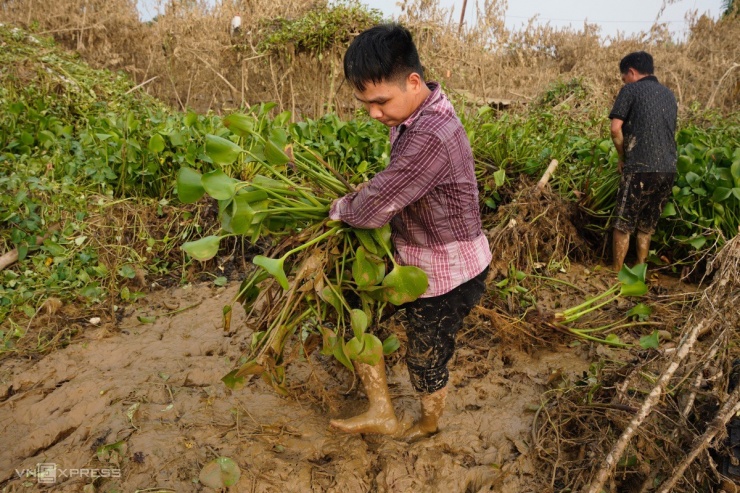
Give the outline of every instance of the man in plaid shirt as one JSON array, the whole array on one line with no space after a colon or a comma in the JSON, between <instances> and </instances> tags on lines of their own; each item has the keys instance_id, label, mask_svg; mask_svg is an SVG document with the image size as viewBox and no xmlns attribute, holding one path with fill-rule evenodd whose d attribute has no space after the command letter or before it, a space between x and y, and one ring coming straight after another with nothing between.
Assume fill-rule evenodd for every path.
<instances>
[{"instance_id":1,"label":"man in plaid shirt","mask_svg":"<svg viewBox=\"0 0 740 493\"><path fill-rule=\"evenodd\" d=\"M331 421L331 425L341 431L353 433L403 434L412 439L435 433L445 404L448 376L447 364L454 352L456 332L462 327L463 319L478 302L485 289L485 280L491 256L487 238L482 234L473 156L466 133L452 106L437 83L424 81L418 53L408 30L396 24L375 26L360 34L353 42L344 57L345 76L354 89L355 97L364 104L371 117L390 127L391 153L389 165L358 191L344 196L332 205L330 217L358 228L378 228L390 222L397 260L400 264L418 266L428 275L429 289L416 301L406 304L408 345L407 364L413 386L421 395L421 419L408 430L401 430L388 391L383 360L373 366L356 362L355 366L371 403L367 412L349 419Z\"/></svg>"}]
</instances>

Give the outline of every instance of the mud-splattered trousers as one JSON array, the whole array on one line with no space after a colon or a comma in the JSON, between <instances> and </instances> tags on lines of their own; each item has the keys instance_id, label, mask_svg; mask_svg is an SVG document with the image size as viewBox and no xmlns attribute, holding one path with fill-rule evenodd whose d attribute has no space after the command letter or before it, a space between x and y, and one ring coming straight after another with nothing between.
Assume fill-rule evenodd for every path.
<instances>
[{"instance_id":1,"label":"mud-splattered trousers","mask_svg":"<svg viewBox=\"0 0 740 493\"><path fill-rule=\"evenodd\" d=\"M408 341L406 360L412 384L417 391L423 393L432 393L445 387L449 378L448 363L453 355L455 347L455 336L463 324L463 320L478 302L485 290L485 280L489 269L487 266L484 271L475 277L450 291L439 296L420 298L404 306L408 323L406 329Z\"/></svg>"},{"instance_id":2,"label":"mud-splattered trousers","mask_svg":"<svg viewBox=\"0 0 740 493\"><path fill-rule=\"evenodd\" d=\"M624 233L630 234L636 230L649 235L653 234L664 207L671 195L676 173L649 172L639 173L626 173L622 175L616 201L614 228Z\"/></svg>"}]
</instances>

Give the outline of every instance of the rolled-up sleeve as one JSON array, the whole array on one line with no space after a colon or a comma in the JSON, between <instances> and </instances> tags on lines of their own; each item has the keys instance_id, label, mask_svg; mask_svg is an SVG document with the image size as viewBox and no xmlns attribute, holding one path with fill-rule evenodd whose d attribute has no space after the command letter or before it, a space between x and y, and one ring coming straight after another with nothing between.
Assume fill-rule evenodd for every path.
<instances>
[{"instance_id":1,"label":"rolled-up sleeve","mask_svg":"<svg viewBox=\"0 0 740 493\"><path fill-rule=\"evenodd\" d=\"M446 149L439 137L431 133L418 133L403 139L404 145L397 155L392 157L390 165L372 179L368 183L361 191L348 194L333 204L330 213L330 218L342 221L356 228L369 229L377 228L386 224L405 207L417 201L440 183L449 171L449 157Z\"/></svg>"}]
</instances>

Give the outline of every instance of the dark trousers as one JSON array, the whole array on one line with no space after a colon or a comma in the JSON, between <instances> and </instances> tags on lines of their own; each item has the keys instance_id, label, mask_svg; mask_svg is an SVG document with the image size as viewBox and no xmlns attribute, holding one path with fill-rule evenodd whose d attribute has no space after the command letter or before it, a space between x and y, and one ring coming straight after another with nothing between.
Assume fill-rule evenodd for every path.
<instances>
[{"instance_id":1,"label":"dark trousers","mask_svg":"<svg viewBox=\"0 0 740 493\"><path fill-rule=\"evenodd\" d=\"M485 290L485 281L489 268L487 267L482 273L447 293L434 297L420 298L404 305L408 322L406 330L408 341L408 345L406 361L413 387L420 393L432 393L445 387L449 378L448 363L454 352L456 334L463 324L463 320L478 302Z\"/></svg>"}]
</instances>

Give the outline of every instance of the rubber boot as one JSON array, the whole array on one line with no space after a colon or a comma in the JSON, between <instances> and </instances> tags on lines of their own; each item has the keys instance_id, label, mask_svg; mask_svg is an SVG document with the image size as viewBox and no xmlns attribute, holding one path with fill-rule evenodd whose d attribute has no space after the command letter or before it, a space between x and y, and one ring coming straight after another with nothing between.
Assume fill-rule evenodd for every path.
<instances>
[{"instance_id":1,"label":"rubber boot","mask_svg":"<svg viewBox=\"0 0 740 493\"><path fill-rule=\"evenodd\" d=\"M410 428L403 435L406 440L413 441L430 436L438 431L438 426L439 420L444 411L448 389L445 387L435 392L421 397L421 418Z\"/></svg>"},{"instance_id":2,"label":"rubber boot","mask_svg":"<svg viewBox=\"0 0 740 493\"><path fill-rule=\"evenodd\" d=\"M629 246L630 234L614 229L613 232L613 270L618 273L622 268Z\"/></svg>"},{"instance_id":3,"label":"rubber boot","mask_svg":"<svg viewBox=\"0 0 740 493\"><path fill-rule=\"evenodd\" d=\"M396 435L400 430L400 426L395 414L387 383L384 361L382 357L377 364L371 365L355 362L355 369L364 387L370 405L366 412L348 419L336 419L330 421L330 426L345 433L371 433L387 435Z\"/></svg>"},{"instance_id":4,"label":"rubber boot","mask_svg":"<svg viewBox=\"0 0 740 493\"><path fill-rule=\"evenodd\" d=\"M646 263L649 252L649 248L651 239L651 235L642 232L638 232L636 236L637 264L641 264Z\"/></svg>"}]
</instances>

